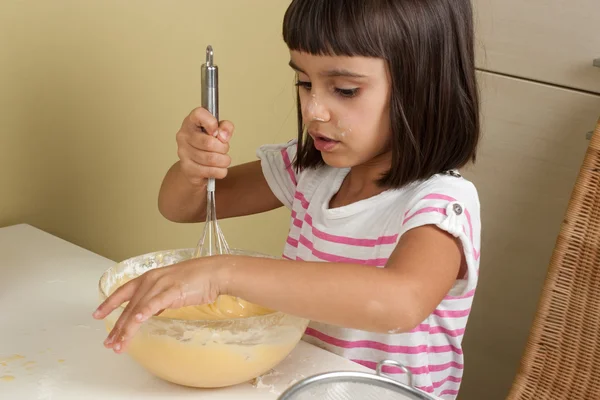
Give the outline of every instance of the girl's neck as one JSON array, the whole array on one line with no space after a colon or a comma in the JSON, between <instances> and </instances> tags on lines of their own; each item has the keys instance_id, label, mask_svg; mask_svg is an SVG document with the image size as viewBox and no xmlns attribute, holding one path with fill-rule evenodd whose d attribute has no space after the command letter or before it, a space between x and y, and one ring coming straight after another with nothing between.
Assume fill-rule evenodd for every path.
<instances>
[{"instance_id":1,"label":"girl's neck","mask_svg":"<svg viewBox=\"0 0 600 400\"><path fill-rule=\"evenodd\" d=\"M376 182L389 170L391 163L391 153L385 153L361 165L353 167L350 169L338 191L332 198L329 205L330 208L336 208L348 205L377 195L389 189L381 186Z\"/></svg>"}]
</instances>

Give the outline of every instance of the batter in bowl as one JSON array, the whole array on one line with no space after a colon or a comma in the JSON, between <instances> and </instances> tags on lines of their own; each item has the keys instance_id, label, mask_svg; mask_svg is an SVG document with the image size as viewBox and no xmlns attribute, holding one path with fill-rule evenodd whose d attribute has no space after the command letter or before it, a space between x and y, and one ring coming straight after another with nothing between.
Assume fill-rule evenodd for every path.
<instances>
[{"instance_id":1,"label":"batter in bowl","mask_svg":"<svg viewBox=\"0 0 600 400\"><path fill-rule=\"evenodd\" d=\"M185 307L165 310L157 317L152 318L144 323L133 339L127 353L135 360L151 373L165 380L182 385L201 388L212 388L229 386L249 381L267 372L285 358L293 349L301 338L303 329L282 326L280 331L273 331L274 328L262 329L266 326L275 325L279 322L269 322L269 314L276 318L275 313L271 310L245 301L236 297L222 295L212 304ZM266 316L256 322L256 329L237 330L236 319ZM118 312L105 319L107 330L111 330L118 317ZM199 327L193 325L193 321L220 321L216 324ZM110 292L122 285L129 279L119 279Z\"/></svg>"},{"instance_id":2,"label":"batter in bowl","mask_svg":"<svg viewBox=\"0 0 600 400\"><path fill-rule=\"evenodd\" d=\"M269 314L273 312L272 310L247 302L242 299L236 297L221 295L215 303L197 306L189 306L176 309L170 309L166 310L160 314L162 317L187 320L218 320L234 318L243 318Z\"/></svg>"}]
</instances>

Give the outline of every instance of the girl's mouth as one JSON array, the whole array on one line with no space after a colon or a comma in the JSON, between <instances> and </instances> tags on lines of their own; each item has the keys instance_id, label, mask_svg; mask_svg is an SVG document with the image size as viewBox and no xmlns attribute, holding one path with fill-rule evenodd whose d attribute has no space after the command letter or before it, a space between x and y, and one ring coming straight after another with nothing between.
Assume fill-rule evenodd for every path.
<instances>
[{"instance_id":1,"label":"girl's mouth","mask_svg":"<svg viewBox=\"0 0 600 400\"><path fill-rule=\"evenodd\" d=\"M318 133L311 133L314 143L315 148L320 151L331 152L340 142Z\"/></svg>"}]
</instances>

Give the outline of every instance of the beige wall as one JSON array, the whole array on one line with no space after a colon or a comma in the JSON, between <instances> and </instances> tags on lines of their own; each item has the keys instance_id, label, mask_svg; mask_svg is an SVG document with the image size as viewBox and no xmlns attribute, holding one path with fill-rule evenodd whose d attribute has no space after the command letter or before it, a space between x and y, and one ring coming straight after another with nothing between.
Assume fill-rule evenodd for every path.
<instances>
[{"instance_id":1,"label":"beige wall","mask_svg":"<svg viewBox=\"0 0 600 400\"><path fill-rule=\"evenodd\" d=\"M221 117L232 120L238 128L230 151L235 164L255 159L255 150L260 144L287 140L295 135L293 74L287 65L289 55L281 36L281 22L288 0L229 1L181 0L176 2L151 0L37 1L3 0L0 8L0 226L26 222L115 260L159 249L194 246L202 233L202 225L184 225L167 222L157 211L157 194L163 175L176 158L175 134L186 114L200 103L200 66L204 61L206 44L213 44L221 79ZM280 254L287 230L288 216L283 209L265 215L221 222L227 239L234 246ZM275 228L264 229L271 222Z\"/></svg>"}]
</instances>

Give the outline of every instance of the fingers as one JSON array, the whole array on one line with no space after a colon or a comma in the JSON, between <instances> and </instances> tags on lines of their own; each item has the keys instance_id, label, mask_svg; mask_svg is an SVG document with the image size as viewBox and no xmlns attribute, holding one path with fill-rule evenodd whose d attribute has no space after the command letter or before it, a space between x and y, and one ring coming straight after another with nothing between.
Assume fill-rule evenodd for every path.
<instances>
[{"instance_id":1,"label":"fingers","mask_svg":"<svg viewBox=\"0 0 600 400\"><path fill-rule=\"evenodd\" d=\"M177 154L181 162L181 170L191 184L198 186L205 186L207 178L222 179L226 177L228 169L232 161L228 153L230 148L229 143L234 131L234 125L229 121L218 122L214 116L207 110L203 108L195 108L186 118L181 128L176 134L177 148Z\"/></svg>"},{"instance_id":2,"label":"fingers","mask_svg":"<svg viewBox=\"0 0 600 400\"><path fill-rule=\"evenodd\" d=\"M171 307L174 302L180 299L180 291L174 287L164 288L160 289L158 284L151 290L133 306L127 315L123 314L120 320L120 329L115 341L111 346L115 352L120 353L126 351L131 340L139 329L141 324L149 318L167 308Z\"/></svg>"},{"instance_id":3,"label":"fingers","mask_svg":"<svg viewBox=\"0 0 600 400\"><path fill-rule=\"evenodd\" d=\"M222 179L226 177L228 171L227 168L208 167L206 166L200 165L188 159L186 159L181 161L181 167L182 171L188 178L191 183L195 185L201 185L205 183L205 178L211 178Z\"/></svg>"},{"instance_id":4,"label":"fingers","mask_svg":"<svg viewBox=\"0 0 600 400\"><path fill-rule=\"evenodd\" d=\"M107 348L112 348L114 351L119 352L123 346L123 342L125 338L124 331L126 324L130 319L137 305L143 297L147 295L148 293L155 285L146 281L145 285L140 285L134 296L125 308L117 320L104 342L104 346Z\"/></svg>"},{"instance_id":5,"label":"fingers","mask_svg":"<svg viewBox=\"0 0 600 400\"><path fill-rule=\"evenodd\" d=\"M172 286L168 289L162 291L153 297L140 302L136 308L135 318L134 319L139 322L143 322L153 316L162 313L167 308L171 307L176 302L181 300L181 295L180 290L176 287Z\"/></svg>"},{"instance_id":6,"label":"fingers","mask_svg":"<svg viewBox=\"0 0 600 400\"><path fill-rule=\"evenodd\" d=\"M223 155L228 153L230 149L229 143L224 143L217 138L212 137L205 134L190 134L183 138L188 145L193 149L208 152L221 154Z\"/></svg>"},{"instance_id":7,"label":"fingers","mask_svg":"<svg viewBox=\"0 0 600 400\"><path fill-rule=\"evenodd\" d=\"M231 159L229 155L210 152L205 151L201 150L191 151L185 149L181 149L182 156L190 160L199 165L207 167L224 168L229 167L231 163Z\"/></svg>"},{"instance_id":8,"label":"fingers","mask_svg":"<svg viewBox=\"0 0 600 400\"><path fill-rule=\"evenodd\" d=\"M232 122L228 121L222 121L219 123L215 117L207 110L204 108L200 107L191 111L191 112L186 119L182 127L184 130L188 130L195 133L200 132L205 133L212 137L218 137L223 143L227 143L232 137L234 130L234 126Z\"/></svg>"},{"instance_id":9,"label":"fingers","mask_svg":"<svg viewBox=\"0 0 600 400\"><path fill-rule=\"evenodd\" d=\"M177 152L178 156L181 161L181 169L184 174L193 185L201 185L205 184L205 179L210 178L223 179L227 174L227 170L231 162L231 158L227 153L229 149L229 145L205 134L198 134L191 137L178 136L178 148Z\"/></svg>"},{"instance_id":10,"label":"fingers","mask_svg":"<svg viewBox=\"0 0 600 400\"><path fill-rule=\"evenodd\" d=\"M191 124L192 131L200 131L206 133L212 137L219 137L224 143L228 142L232 135L234 130L234 125L229 121L222 121L219 123L213 115L207 110L204 108L200 107L191 111L187 119Z\"/></svg>"},{"instance_id":11,"label":"fingers","mask_svg":"<svg viewBox=\"0 0 600 400\"><path fill-rule=\"evenodd\" d=\"M104 342L105 347L112 348L116 350L120 347L119 343L123 335L122 332L124 323L129 317L136 305L140 300L148 291L149 289L153 287L156 280L154 277L156 276L155 272L149 271L134 280L139 281L135 292L127 305L117 320Z\"/></svg>"},{"instance_id":12,"label":"fingers","mask_svg":"<svg viewBox=\"0 0 600 400\"><path fill-rule=\"evenodd\" d=\"M219 126L217 119L205 108L200 107L191 111L188 117L188 119L192 125L195 130L200 130L205 132L209 135L213 137L217 135L217 131Z\"/></svg>"},{"instance_id":13,"label":"fingers","mask_svg":"<svg viewBox=\"0 0 600 400\"><path fill-rule=\"evenodd\" d=\"M212 268L198 268L198 260L194 259L149 271L127 283L115 291L98 309L94 314L95 318L105 317L113 310L125 301L130 301L115 323L104 345L118 353L126 351L130 342L139 329L141 324L154 315L162 313L165 309L182 307L193 304L203 304L213 301L219 293L211 282Z\"/></svg>"},{"instance_id":14,"label":"fingers","mask_svg":"<svg viewBox=\"0 0 600 400\"><path fill-rule=\"evenodd\" d=\"M233 135L234 129L234 124L229 121L221 121L219 128L218 138L224 143L228 143Z\"/></svg>"},{"instance_id":15,"label":"fingers","mask_svg":"<svg viewBox=\"0 0 600 400\"><path fill-rule=\"evenodd\" d=\"M123 336L123 328L125 323L129 318L132 312L136 305L139 301L144 295L148 289L147 288L147 284L145 289L144 285L140 285L140 286L119 317L104 342L105 347L114 349L119 350Z\"/></svg>"},{"instance_id":16,"label":"fingers","mask_svg":"<svg viewBox=\"0 0 600 400\"><path fill-rule=\"evenodd\" d=\"M119 306L125 302L130 300L140 283L139 279L135 279L130 281L120 287L102 303L100 305L93 314L93 317L97 319L103 319Z\"/></svg>"}]
</instances>

